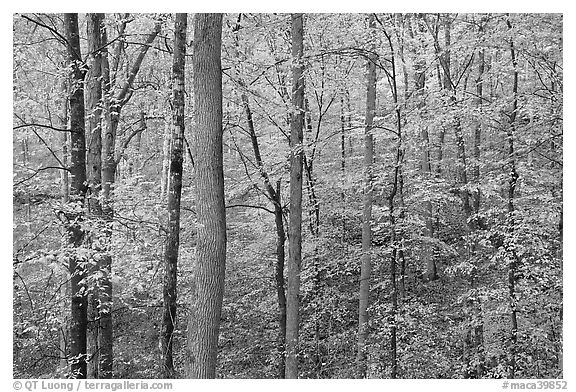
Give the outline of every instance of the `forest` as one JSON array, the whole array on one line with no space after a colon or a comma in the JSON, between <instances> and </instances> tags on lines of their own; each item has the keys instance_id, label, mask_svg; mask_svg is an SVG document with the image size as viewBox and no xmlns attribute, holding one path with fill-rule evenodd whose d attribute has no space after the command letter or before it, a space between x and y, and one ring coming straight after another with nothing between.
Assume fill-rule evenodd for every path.
<instances>
[{"instance_id":1,"label":"forest","mask_svg":"<svg viewBox=\"0 0 576 392\"><path fill-rule=\"evenodd\" d=\"M72 13L66 14L24 13L13 15L13 330L13 378L169 379L186 378L398 379L563 378L563 16L559 14L448 13L288 14L259 13L213 14Z\"/></svg>"}]
</instances>

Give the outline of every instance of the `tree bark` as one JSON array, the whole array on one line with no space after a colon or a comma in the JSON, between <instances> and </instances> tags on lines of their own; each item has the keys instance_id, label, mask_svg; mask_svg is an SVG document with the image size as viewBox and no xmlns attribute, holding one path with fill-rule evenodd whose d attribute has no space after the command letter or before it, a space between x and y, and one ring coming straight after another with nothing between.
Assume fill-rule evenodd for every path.
<instances>
[{"instance_id":1,"label":"tree bark","mask_svg":"<svg viewBox=\"0 0 576 392\"><path fill-rule=\"evenodd\" d=\"M161 184L160 197L163 201L166 196L169 183L169 163L170 159L171 137L171 118L166 113L165 120L165 124L163 144L163 158L162 163Z\"/></svg>"},{"instance_id":2,"label":"tree bark","mask_svg":"<svg viewBox=\"0 0 576 392\"><path fill-rule=\"evenodd\" d=\"M94 217L95 230L89 234L94 239L100 236L100 227L102 215L102 208L99 197L101 188L102 156L101 120L102 106L102 95L101 80L102 58L100 49L103 45L101 31L104 20L104 14L91 13L87 15L87 28L89 68L86 77L86 109L88 148L86 159L90 214ZM88 336L87 340L88 360L88 373L87 378L99 379L99 303L100 279L94 278L91 282L91 287L88 294ZM93 269L89 273L95 278L100 265L101 249L93 249L96 251ZM95 244L100 241L90 241Z\"/></svg>"},{"instance_id":3,"label":"tree bark","mask_svg":"<svg viewBox=\"0 0 576 392\"><path fill-rule=\"evenodd\" d=\"M81 56L78 25L78 14L66 13L64 17L65 34L67 41L68 61L71 71L70 106L71 158L70 173L70 200L73 210L68 218L69 223L67 229L69 247L78 248L83 244L84 233L79 222L82 218L83 203L86 192L86 174L85 155L86 151L84 113L84 73L81 68ZM87 305L86 286L83 280L86 274L84 262L74 251L70 259L69 268L71 276L71 297L70 354L70 378L86 378L86 351Z\"/></svg>"},{"instance_id":4,"label":"tree bark","mask_svg":"<svg viewBox=\"0 0 576 392\"><path fill-rule=\"evenodd\" d=\"M61 84L61 89L63 96L61 103L61 110L59 120L59 127L62 129L68 130L68 84L66 79L64 79ZM61 178L61 191L62 201L66 204L69 200L69 174L67 170L60 170ZM62 163L67 169L69 161L69 132L61 132Z\"/></svg>"},{"instance_id":5,"label":"tree bark","mask_svg":"<svg viewBox=\"0 0 576 392\"><path fill-rule=\"evenodd\" d=\"M509 122L507 129L508 153L508 159L510 168L509 174L507 202L508 220L508 237L505 246L506 246L508 262L508 283L509 295L510 317L511 328L509 350L509 373L508 378L514 379L516 371L516 357L518 334L517 305L516 290L516 277L518 265L518 257L515 247L515 204L515 190L519 176L516 169L516 154L514 144L514 137L516 129L516 122L518 107L518 81L519 77L517 56L513 40L510 40L509 46L512 63L514 69L513 74L513 85L512 89L513 99ZM507 24L509 29L513 29L509 18Z\"/></svg>"},{"instance_id":6,"label":"tree bark","mask_svg":"<svg viewBox=\"0 0 576 392\"><path fill-rule=\"evenodd\" d=\"M366 66L367 70L367 83L365 131L364 140L364 180L362 226L362 249L359 296L359 319L357 349L357 378L363 378L367 377L367 361L366 342L368 334L368 315L367 311L369 302L370 282L372 267L371 255L372 249L372 237L371 226L373 195L373 166L374 148L372 130L375 113L376 93L376 64L377 58L375 52L375 18L373 13L368 16L368 25L372 51L368 57Z\"/></svg>"},{"instance_id":7,"label":"tree bark","mask_svg":"<svg viewBox=\"0 0 576 392\"><path fill-rule=\"evenodd\" d=\"M224 286L226 246L226 220L224 198L223 162L222 143L222 91L221 56L222 14L194 14L194 53L193 58L194 80L194 106L195 126L194 143L196 200L197 224L197 241L195 274L194 278L196 294L193 301L188 326L188 378L216 378L217 347Z\"/></svg>"},{"instance_id":8,"label":"tree bark","mask_svg":"<svg viewBox=\"0 0 576 392\"><path fill-rule=\"evenodd\" d=\"M180 206L182 185L184 124L185 90L185 79L184 70L185 66L186 44L187 13L180 13L176 15L174 41L172 95L173 113L172 146L170 158L170 184L168 192L168 232L164 255L163 306L164 304L161 344L164 378L174 378L174 369L172 353L173 341L173 333L176 325L177 295L177 266L179 245L180 223Z\"/></svg>"},{"instance_id":9,"label":"tree bark","mask_svg":"<svg viewBox=\"0 0 576 392\"><path fill-rule=\"evenodd\" d=\"M59 340L60 354L62 357L60 361L60 368L62 372L66 372L68 367L69 347L69 324L70 320L68 311L70 307L68 299L70 295L70 287L69 283L65 283L61 288L62 303ZM63 96L60 105L61 109L59 117L59 128L68 130L68 90L67 79L64 79L61 84L61 88ZM60 170L61 176L61 194L63 203L68 203L70 191L69 186L69 174L67 170ZM63 166L67 168L69 163L68 132L61 132L62 160Z\"/></svg>"},{"instance_id":10,"label":"tree bark","mask_svg":"<svg viewBox=\"0 0 576 392\"><path fill-rule=\"evenodd\" d=\"M113 336L112 307L113 303L111 275L112 261L111 250L113 207L112 195L115 172L114 156L115 140L115 129L111 130L110 91L110 75L107 46L108 41L106 28L102 26L100 31L101 37L101 77L102 99L102 120L104 124L102 134L105 138L102 142L102 172L101 176L102 186L102 210L104 221L104 241L106 249L102 256L99 267L101 274L100 282L99 335L99 378L104 379L109 379L113 377Z\"/></svg>"},{"instance_id":11,"label":"tree bark","mask_svg":"<svg viewBox=\"0 0 576 392\"><path fill-rule=\"evenodd\" d=\"M391 373L390 377L393 379L397 378L398 369L397 348L397 333L398 295L396 275L397 275L397 260L404 258L402 246L402 228L398 229L395 211L394 199L398 193L400 196L400 211L397 218L401 220L404 216L403 175L402 169L404 156L404 152L402 130L402 119L397 84L397 76L395 64L394 48L390 35L384 30L389 46L391 54L391 62L392 74L389 80L391 87L396 116L396 134L397 138L395 162L393 175L392 188L388 197L389 217L391 232L390 236L391 240L392 252L390 259L391 311L389 316L390 332L390 351Z\"/></svg>"},{"instance_id":12,"label":"tree bark","mask_svg":"<svg viewBox=\"0 0 576 392\"><path fill-rule=\"evenodd\" d=\"M303 151L304 103L303 51L303 14L291 14L292 66L292 110L290 114L290 125L291 129L290 136L290 201L289 244L287 306L286 347L286 378L297 379L299 372L298 354L299 340L299 323L300 285L302 231L302 183Z\"/></svg>"}]
</instances>

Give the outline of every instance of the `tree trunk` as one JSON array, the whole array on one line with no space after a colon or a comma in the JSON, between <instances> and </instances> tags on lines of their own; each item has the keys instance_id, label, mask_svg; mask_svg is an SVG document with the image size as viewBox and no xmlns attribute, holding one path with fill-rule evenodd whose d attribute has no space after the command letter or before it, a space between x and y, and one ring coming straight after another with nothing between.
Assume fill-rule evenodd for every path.
<instances>
[{"instance_id":1,"label":"tree trunk","mask_svg":"<svg viewBox=\"0 0 576 392\"><path fill-rule=\"evenodd\" d=\"M223 160L222 145L222 91L221 56L222 14L194 14L194 53L193 57L195 130L194 136L195 178L196 193L197 231L196 265L194 280L196 293L192 304L188 327L188 378L216 378L217 347L224 286L226 246L226 220L224 198Z\"/></svg>"},{"instance_id":2,"label":"tree trunk","mask_svg":"<svg viewBox=\"0 0 576 392\"><path fill-rule=\"evenodd\" d=\"M415 73L414 79L416 104L420 120L424 117L424 109L426 104L424 95L426 80L426 59L415 52L416 58L414 69ZM422 152L421 165L422 174L425 180L430 180L432 176L432 169L430 155L430 142L428 129L425 121L421 121L420 138ZM425 276L426 280L430 281L438 279L436 263L431 245L425 244L423 251L423 257L426 268ZM432 203L427 199L423 204L425 226L424 227L423 236L429 238L433 237L433 215ZM418 19L419 32L423 31L422 21Z\"/></svg>"},{"instance_id":3,"label":"tree trunk","mask_svg":"<svg viewBox=\"0 0 576 392\"><path fill-rule=\"evenodd\" d=\"M70 295L70 287L69 283L64 283L60 290L62 298L61 319L60 324L59 343L61 359L60 362L60 369L65 373L68 367L69 347L69 322L70 320L68 311L70 306L68 299ZM61 83L63 97L60 103L61 110L59 118L59 128L68 130L68 88L66 78ZM61 176L61 194L63 203L69 203L69 174L67 170L60 170ZM68 131L61 132L62 154L62 162L64 167L68 167L69 162L68 139Z\"/></svg>"},{"instance_id":4,"label":"tree trunk","mask_svg":"<svg viewBox=\"0 0 576 392\"><path fill-rule=\"evenodd\" d=\"M514 69L513 76L513 87L512 91L513 97L512 107L509 119L509 124L507 128L508 154L509 166L508 197L507 209L508 213L508 237L506 244L508 263L508 277L509 299L511 329L509 351L509 373L508 378L512 379L515 378L516 368L516 357L518 334L517 307L516 288L516 278L518 263L518 256L515 249L515 207L514 202L516 185L519 177L516 168L516 154L514 146L514 136L515 132L518 107L518 64L515 47L512 39L509 44L512 63ZM509 18L507 22L509 29L513 29Z\"/></svg>"},{"instance_id":5,"label":"tree trunk","mask_svg":"<svg viewBox=\"0 0 576 392\"><path fill-rule=\"evenodd\" d=\"M359 319L357 349L357 378L363 378L367 377L367 361L366 342L368 334L368 315L367 311L369 302L370 282L372 267L371 257L372 245L372 237L371 226L373 195L373 162L374 150L372 130L375 113L376 93L376 64L377 58L375 52L375 16L371 13L368 18L368 26L372 50L367 60L367 73L366 118L364 142L364 181L362 227L362 249L359 296Z\"/></svg>"},{"instance_id":6,"label":"tree trunk","mask_svg":"<svg viewBox=\"0 0 576 392\"><path fill-rule=\"evenodd\" d=\"M162 358L164 373L164 378L174 378L174 369L172 353L173 341L173 333L176 325L177 295L177 266L179 245L180 223L180 207L182 183L183 159L183 143L184 133L185 79L184 70L185 66L186 44L187 13L180 13L176 15L174 41L172 94L174 126L172 132L172 146L170 158L170 184L168 192L168 232L164 255L163 303L164 307L161 342Z\"/></svg>"},{"instance_id":7,"label":"tree trunk","mask_svg":"<svg viewBox=\"0 0 576 392\"><path fill-rule=\"evenodd\" d=\"M402 121L397 84L397 75L395 65L394 47L390 35L384 30L389 46L391 54L391 62L392 74L389 80L395 108L396 120L396 133L397 137L396 152L392 185L392 188L388 197L389 215L391 230L391 239L392 253L390 260L391 309L389 318L390 330L390 345L391 379L397 378L398 369L397 350L397 326L398 304L398 295L396 275L397 275L397 259L404 259L402 244L401 230L398 229L395 213L394 199L399 192L400 194L400 205L401 209L398 215L399 219L403 219L404 213L403 182L403 173L402 169L404 156L404 152L402 132Z\"/></svg>"},{"instance_id":8,"label":"tree trunk","mask_svg":"<svg viewBox=\"0 0 576 392\"><path fill-rule=\"evenodd\" d=\"M170 144L171 136L171 122L172 120L167 113L164 120L165 124L163 146L163 154L161 180L161 184L160 197L163 201L167 194L167 190L169 185L169 166L171 143Z\"/></svg>"},{"instance_id":9,"label":"tree trunk","mask_svg":"<svg viewBox=\"0 0 576 392\"><path fill-rule=\"evenodd\" d=\"M285 354L286 332L286 299L284 274L285 254L284 248L286 239L283 216L283 210L281 202L281 180L279 179L276 184L276 190L272 185L271 181L263 163L258 138L256 134L250 103L246 91L246 85L239 64L236 76L241 89L240 94L246 118L247 127L250 138L257 167L264 183L267 196L274 206L274 211L276 234L276 253L277 259L275 269L275 277L279 311L278 316L279 329L277 338L278 360L277 368L278 374L278 378L285 379ZM241 27L241 14L239 14L237 23L234 29L235 56L240 57L238 32Z\"/></svg>"},{"instance_id":10,"label":"tree trunk","mask_svg":"<svg viewBox=\"0 0 576 392\"><path fill-rule=\"evenodd\" d=\"M68 219L69 223L67 228L68 240L69 245L76 249L83 244L84 233L79 222L82 217L82 211L84 199L86 192L86 174L85 155L86 151L84 113L84 90L83 86L84 74L80 67L82 59L80 49L78 22L78 14L64 14L65 35L67 40L68 61L71 69L70 108L71 151L70 180L70 198L74 211ZM86 352L87 304L86 287L83 281L85 274L85 263L74 253L70 259L69 269L71 276L71 297L70 354L70 378L86 378Z\"/></svg>"},{"instance_id":11,"label":"tree trunk","mask_svg":"<svg viewBox=\"0 0 576 392\"><path fill-rule=\"evenodd\" d=\"M286 341L286 378L298 379L299 318L299 303L302 233L302 177L303 155L304 101L304 83L302 58L303 54L303 14L291 14L292 62L292 110L290 114L290 146L291 150L290 159L290 203L289 242L288 277Z\"/></svg>"},{"instance_id":12,"label":"tree trunk","mask_svg":"<svg viewBox=\"0 0 576 392\"><path fill-rule=\"evenodd\" d=\"M59 120L60 120L59 127L62 129L68 130L68 88L67 81L65 78L61 84L61 88L63 96L61 103L61 110ZM60 170L61 178L61 191L62 201L66 204L69 200L69 174L67 170ZM68 131L61 133L62 163L67 169L69 161L69 148L68 144L69 140Z\"/></svg>"},{"instance_id":13,"label":"tree trunk","mask_svg":"<svg viewBox=\"0 0 576 392\"><path fill-rule=\"evenodd\" d=\"M114 152L115 146L115 129L111 128L112 124L109 95L110 89L110 75L107 46L108 41L106 29L103 25L100 32L102 45L101 54L101 80L103 115L102 119L104 123L103 129L102 154L102 209L104 221L104 236L105 250L100 261L100 268L101 276L100 280L99 339L99 378L104 379L110 379L113 375L113 335L112 312L113 299L112 294L111 269L112 262L111 251L113 204L112 194L115 172Z\"/></svg>"},{"instance_id":14,"label":"tree trunk","mask_svg":"<svg viewBox=\"0 0 576 392\"><path fill-rule=\"evenodd\" d=\"M474 159L473 170L473 179L476 185L473 194L473 210L475 215L475 221L480 223L478 215L480 206L480 200L481 196L480 189L480 150L482 134L482 127L480 119L477 119L474 125L474 142L473 155ZM478 77L476 81L476 105L480 113L482 113L483 99L483 86L484 68L485 56L484 49L480 49L478 53L479 56L478 61Z\"/></svg>"},{"instance_id":15,"label":"tree trunk","mask_svg":"<svg viewBox=\"0 0 576 392\"><path fill-rule=\"evenodd\" d=\"M476 364L472 370L470 376L474 378L481 378L484 372L484 363L485 359L484 352L484 328L482 304L479 298L472 302L473 310L473 316L471 328L471 346L474 357L474 363ZM475 121L474 128L474 146L473 150L474 162L472 171L475 188L472 195L472 200L473 216L472 221L473 229L477 230L485 225L479 217L481 192L480 191L480 156L481 134L482 127L480 119ZM476 104L481 114L482 113L483 97L484 51L484 49L479 50L478 67L478 77L476 81ZM475 253L477 246L477 239L473 239L472 248L472 253ZM475 284L475 277L471 276L471 286ZM481 27L480 32L483 32Z\"/></svg>"},{"instance_id":16,"label":"tree trunk","mask_svg":"<svg viewBox=\"0 0 576 392\"><path fill-rule=\"evenodd\" d=\"M102 58L100 50L102 43L101 29L104 19L104 14L91 13L87 15L88 59L89 63L86 78L86 109L88 149L86 159L86 167L89 192L89 207L95 223L95 230L90 233L93 245L100 242L96 239L101 235L100 228L102 213L102 209L99 197L101 188L102 156L101 119L102 108L101 69ZM87 340L88 360L88 372L87 377L95 379L99 378L99 295L100 285L99 278L91 279L92 286L89 290L88 297L88 336ZM97 276L97 272L100 265L101 249L95 249L94 266L89 272L92 276Z\"/></svg>"}]
</instances>

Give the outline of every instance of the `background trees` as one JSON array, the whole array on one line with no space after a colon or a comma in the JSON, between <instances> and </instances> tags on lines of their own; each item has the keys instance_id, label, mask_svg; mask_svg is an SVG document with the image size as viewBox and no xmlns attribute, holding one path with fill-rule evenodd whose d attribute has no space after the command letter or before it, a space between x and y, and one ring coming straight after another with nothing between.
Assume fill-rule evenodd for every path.
<instances>
[{"instance_id":1,"label":"background trees","mask_svg":"<svg viewBox=\"0 0 576 392\"><path fill-rule=\"evenodd\" d=\"M370 280L362 292L367 300L362 359L365 377L561 377L562 333L562 17L554 14L450 14L294 15L295 21L304 20L299 63L292 59L291 15L231 14L222 16L220 51L218 16L197 16L188 28L187 56L175 40L175 15L105 14L99 51L88 47L87 15L78 16L78 46L66 33L74 16L31 14L14 16L14 374L20 378L68 374L61 359L81 358L85 350L71 344L77 332L78 299L85 301L80 286L92 281L67 271L88 271L100 253L114 260L100 269L115 287L109 312L100 312L99 321L114 324L113 377L158 377L165 374L159 342L165 341L163 263L166 253L178 258L176 309L179 315L171 333L174 376L282 377L285 357L283 315L284 272L285 242L298 209L290 190L297 183L290 179L290 155L301 154L303 182L300 281L297 311L298 345L290 345L290 377L319 378L354 377L358 372L361 257L371 256ZM98 198L104 211L100 220L79 208L87 190L79 124L90 125L101 107L102 189ZM177 185L162 168L179 149L181 139L182 182L179 225L168 219L166 190ZM367 125L366 64L374 69L373 158L364 161L364 138ZM178 53L187 60L179 83L189 86L179 99L187 108L173 120L172 65ZM101 104L81 108L80 90L90 88L97 54L101 57ZM191 355L199 355L199 343L186 350L186 330L193 340L205 342L209 366L190 374L185 369ZM363 218L363 188L371 191L371 219ZM221 317L191 317L201 309L216 309L222 300ZM202 339L194 320L209 322L210 338ZM217 235L213 248L202 230L212 224ZM178 252L166 239L180 227ZM205 185L214 182L224 195L216 199ZM80 236L93 238L100 229L102 244L87 244ZM212 281L207 276L220 276L226 251L226 279ZM371 166L371 187L365 188L364 166ZM362 246L363 223L373 238ZM206 207L220 218L204 222ZM299 103L292 103L292 91L302 92ZM67 233L78 234L77 244L67 240ZM303 140L289 142L299 128ZM218 250L218 257L204 257L211 249ZM211 304L195 302L200 298L213 298ZM165 130L180 130L172 138ZM367 29L367 16L375 22ZM70 201L66 201L69 177ZM214 296L197 295L204 290Z\"/></svg>"}]
</instances>

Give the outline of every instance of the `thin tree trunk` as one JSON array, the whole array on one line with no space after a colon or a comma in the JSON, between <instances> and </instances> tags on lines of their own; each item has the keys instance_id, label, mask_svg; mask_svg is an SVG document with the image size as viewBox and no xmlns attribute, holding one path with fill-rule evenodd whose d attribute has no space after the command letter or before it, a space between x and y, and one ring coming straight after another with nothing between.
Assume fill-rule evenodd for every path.
<instances>
[{"instance_id":1,"label":"thin tree trunk","mask_svg":"<svg viewBox=\"0 0 576 392\"><path fill-rule=\"evenodd\" d=\"M484 328L482 304L479 298L472 302L473 312L471 340L475 366L470 376L476 378L481 378L484 372ZM479 216L481 195L480 188L480 157L481 135L482 128L480 119L475 121L474 128L474 146L473 150L474 162L472 169L473 180L475 184L475 188L472 195L473 220L472 223L474 231L484 226ZM483 97L484 53L484 49L479 50L478 67L478 77L476 81L476 104L481 114L482 113ZM476 252L477 244L477 239L473 239L472 248L472 253ZM471 285L474 286L475 282L475 277L471 276ZM480 32L483 32L481 27Z\"/></svg>"},{"instance_id":2,"label":"thin tree trunk","mask_svg":"<svg viewBox=\"0 0 576 392\"><path fill-rule=\"evenodd\" d=\"M242 92L241 97L245 111L255 159L261 175L264 181L267 194L274 206L274 211L276 234L276 251L277 259L275 271L276 288L279 308L279 312L278 316L279 326L277 345L279 353L278 366L278 377L282 379L285 378L286 320L286 298L284 272L285 254L284 248L286 240L283 217L283 210L281 202L281 180L279 179L276 184L276 189L274 189L264 166L260 152L258 140L254 127L252 115L247 95Z\"/></svg>"},{"instance_id":3,"label":"thin tree trunk","mask_svg":"<svg viewBox=\"0 0 576 392\"><path fill-rule=\"evenodd\" d=\"M217 347L224 286L226 246L226 220L224 198L223 160L222 145L222 91L221 56L222 14L194 14L194 53L193 57L195 128L194 136L195 178L196 193L197 231L196 265L194 279L196 293L192 303L188 327L188 378L216 378Z\"/></svg>"},{"instance_id":4,"label":"thin tree trunk","mask_svg":"<svg viewBox=\"0 0 576 392\"><path fill-rule=\"evenodd\" d=\"M473 210L476 216L475 219L478 223L480 218L476 215L479 213L481 195L480 188L480 150L482 135L482 125L479 119L474 123L474 143L473 154L474 160L473 169L473 179L476 185L473 194ZM484 49L480 49L478 53L479 56L478 61L478 77L476 81L476 105L480 113L482 113L483 99L483 81L485 56Z\"/></svg>"},{"instance_id":5,"label":"thin tree trunk","mask_svg":"<svg viewBox=\"0 0 576 392\"><path fill-rule=\"evenodd\" d=\"M257 167L264 182L266 193L269 199L273 203L274 211L276 234L276 258L275 275L276 287L279 311L278 316L279 327L277 340L278 360L277 366L278 378L285 379L285 357L286 335L286 298L284 272L285 256L285 245L286 239L283 216L283 210L281 202L281 180L279 179L276 184L276 190L272 185L271 181L265 167L261 156L258 138L256 134L250 103L246 91L246 86L242 76L242 72L239 68L236 75L241 89L240 95L246 118L247 126ZM242 14L239 14L237 23L234 29L235 56L240 57L238 33L241 27L241 18Z\"/></svg>"},{"instance_id":6,"label":"thin tree trunk","mask_svg":"<svg viewBox=\"0 0 576 392\"><path fill-rule=\"evenodd\" d=\"M110 72L108 59L106 27L101 27L101 78L103 115L102 119L104 123L103 129L102 154L102 208L105 227L105 251L100 261L101 283L100 293L99 324L100 328L99 337L99 378L104 379L109 379L113 377L113 335L112 312L113 299L112 294L111 269L112 263L111 250L113 207L112 195L115 172L114 152L115 144L115 129L111 128L112 123L110 105Z\"/></svg>"},{"instance_id":7,"label":"thin tree trunk","mask_svg":"<svg viewBox=\"0 0 576 392\"><path fill-rule=\"evenodd\" d=\"M426 80L426 63L425 58L416 54L417 58L415 64L415 76L414 80L416 105L418 110L418 115L421 120L424 116L424 109L426 104L424 95ZM420 121L421 125L420 133L422 154L421 163L421 169L423 176L426 180L430 180L432 176L432 169L430 155L430 142L428 129L425 121ZM423 251L423 257L426 268L425 276L426 280L431 281L438 279L436 263L431 245L425 243ZM431 201L427 200L423 203L424 211L424 219L425 223L423 235L428 238L433 238L433 211ZM422 21L418 19L419 31L422 32Z\"/></svg>"},{"instance_id":8,"label":"thin tree trunk","mask_svg":"<svg viewBox=\"0 0 576 392\"><path fill-rule=\"evenodd\" d=\"M112 378L113 372L113 338L112 307L113 303L111 275L112 267L111 247L112 231L112 223L114 214L113 201L114 186L117 169L120 159L115 156L117 131L122 107L130 100L133 91L131 87L149 48L160 31L161 25L158 21L153 30L147 37L130 69L127 79L121 87L119 93L112 97L112 93L116 83L116 73L120 56L122 41L118 42L111 70L108 57L106 28L101 28L102 40L102 45L101 49L102 63L101 73L102 83L103 118L105 123L102 145L102 204L103 214L106 225L105 231L107 252L102 255L100 270L101 274L100 323L99 345L100 351L100 378ZM122 35L125 27L125 21L120 25L120 35Z\"/></svg>"},{"instance_id":9,"label":"thin tree trunk","mask_svg":"<svg viewBox=\"0 0 576 392\"><path fill-rule=\"evenodd\" d=\"M403 219L404 213L403 186L403 178L402 169L404 153L402 130L402 119L397 84L397 76L395 64L394 48L390 35L384 30L389 46L391 54L391 59L392 77L390 78L392 94L395 108L396 120L396 129L397 141L392 188L388 197L389 217L391 228L391 238L392 254L390 260L391 307L389 319L390 329L390 345L391 379L397 378L398 369L397 350L397 334L398 296L397 282L396 278L397 272L397 260L404 257L403 253L401 232L399 232L396 219L395 212L394 200L397 194L400 193L400 205L401 209L398 215L399 219Z\"/></svg>"},{"instance_id":10,"label":"thin tree trunk","mask_svg":"<svg viewBox=\"0 0 576 392\"><path fill-rule=\"evenodd\" d=\"M63 96L61 103L61 113L59 119L60 121L59 128L68 130L68 87L66 79L64 79L61 84L61 88ZM67 170L60 170L61 178L61 191L62 201L66 204L69 200L69 174ZM61 132L62 163L67 169L69 162L69 145L68 147L69 139L68 132Z\"/></svg>"},{"instance_id":11,"label":"thin tree trunk","mask_svg":"<svg viewBox=\"0 0 576 392\"><path fill-rule=\"evenodd\" d=\"M340 120L341 124L340 153L341 163L340 161L341 183L341 195L340 195L342 203L345 203L346 199L346 194L344 189L345 185L346 167L346 125L345 106L344 95L346 94L341 94L340 99ZM346 230L347 225L346 216L343 208L341 217L342 221L342 228L341 241L345 248Z\"/></svg>"},{"instance_id":12,"label":"thin tree trunk","mask_svg":"<svg viewBox=\"0 0 576 392\"><path fill-rule=\"evenodd\" d=\"M68 366L69 348L69 324L70 320L68 311L70 304L68 300L70 293L70 284L66 283L61 287L62 299L63 297L61 316L59 342L61 356L60 367L65 372ZM64 79L61 84L62 93L61 110L59 118L59 128L68 130L68 88L66 79ZM63 203L68 203L70 191L69 186L69 175L67 170L60 170L61 176L61 194ZM62 154L62 164L67 168L69 164L68 132L61 132Z\"/></svg>"},{"instance_id":13,"label":"thin tree trunk","mask_svg":"<svg viewBox=\"0 0 576 392\"><path fill-rule=\"evenodd\" d=\"M166 197L167 191L169 184L169 166L171 143L170 144L171 136L171 117L167 113L164 120L165 124L163 146L163 154L161 180L161 186L160 197L162 200Z\"/></svg>"},{"instance_id":14,"label":"thin tree trunk","mask_svg":"<svg viewBox=\"0 0 576 392\"><path fill-rule=\"evenodd\" d=\"M508 183L508 201L507 205L508 215L508 240L506 245L508 262L508 281L511 331L510 336L509 359L509 373L508 378L515 379L516 367L516 357L518 334L517 307L516 288L516 278L518 262L518 256L515 249L515 207L514 202L516 185L519 177L516 168L516 154L514 144L514 136L515 132L518 107L518 64L515 47L512 39L510 42L510 53L514 69L513 78L513 86L512 90L513 98L512 106L507 131L509 170L510 177ZM508 28L512 30L512 25L509 19L507 21Z\"/></svg>"},{"instance_id":15,"label":"thin tree trunk","mask_svg":"<svg viewBox=\"0 0 576 392\"><path fill-rule=\"evenodd\" d=\"M298 351L299 347L299 321L301 253L302 235L302 177L303 155L304 101L303 52L303 14L291 14L292 62L292 110L290 114L290 124L291 128L290 139L290 203L289 244L287 306L286 345L286 378L298 379L299 371Z\"/></svg>"},{"instance_id":16,"label":"thin tree trunk","mask_svg":"<svg viewBox=\"0 0 576 392\"><path fill-rule=\"evenodd\" d=\"M187 13L180 13L176 15L174 41L172 93L174 126L172 132L172 146L170 160L170 184L168 192L168 232L164 255L164 268L163 295L164 307L161 344L164 378L174 378L173 351L173 335L176 324L177 296L177 266L179 246L180 222L180 208L182 184L184 123L185 89L185 77L184 73L186 49Z\"/></svg>"},{"instance_id":17,"label":"thin tree trunk","mask_svg":"<svg viewBox=\"0 0 576 392\"><path fill-rule=\"evenodd\" d=\"M86 145L85 141L83 72L80 67L81 58L78 24L78 14L64 14L65 35L67 40L68 60L71 71L70 108L71 154L70 177L70 202L81 210L86 192L86 168L85 161ZM71 297L70 354L70 378L86 378L86 350L87 304L86 287L83 281L85 274L85 264L74 254L70 259L69 269L71 276ZM82 216L75 212L68 219L69 223L67 228L68 242L74 249L83 245L84 233L79 222Z\"/></svg>"},{"instance_id":18,"label":"thin tree trunk","mask_svg":"<svg viewBox=\"0 0 576 392\"><path fill-rule=\"evenodd\" d=\"M286 377L285 351L286 347L286 299L284 275L284 270L285 252L284 247L286 239L283 218L280 187L281 183L279 178L277 185L275 195L274 210L277 239L277 247L276 251L277 255L276 272L275 274L277 294L279 307L279 322L278 345L279 355L278 374L281 379Z\"/></svg>"},{"instance_id":19,"label":"thin tree trunk","mask_svg":"<svg viewBox=\"0 0 576 392\"><path fill-rule=\"evenodd\" d=\"M357 378L363 378L367 377L367 361L366 342L368 334L368 306L369 302L370 282L372 267L371 255L372 247L372 237L371 226L373 195L373 166L374 148L372 130L375 113L376 93L376 65L377 57L373 49L367 60L366 101L366 111L364 145L364 180L362 226L362 245L359 299L359 319L357 349ZM368 24L371 48L375 49L375 18L373 13L368 16Z\"/></svg>"}]
</instances>

